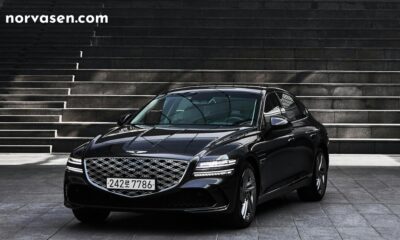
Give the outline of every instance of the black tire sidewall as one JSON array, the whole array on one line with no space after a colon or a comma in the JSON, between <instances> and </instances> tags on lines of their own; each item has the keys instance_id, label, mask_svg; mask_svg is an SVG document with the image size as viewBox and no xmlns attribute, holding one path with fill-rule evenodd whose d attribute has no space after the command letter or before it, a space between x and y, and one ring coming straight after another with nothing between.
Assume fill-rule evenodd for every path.
<instances>
[{"instance_id":1,"label":"black tire sidewall","mask_svg":"<svg viewBox=\"0 0 400 240\"><path fill-rule=\"evenodd\" d=\"M254 201L255 208L253 213L251 217L247 221L242 217L241 212L240 190L240 188L242 181L242 176L244 172L246 169L250 169L253 173L256 178L255 168L247 161L244 161L239 168L238 177L238 188L236 193L235 206L232 212L228 217L232 226L238 228L242 228L246 227L251 224L251 223L254 219L256 214L257 201L258 197L258 189L257 190L256 197ZM257 178L256 179L256 188L258 188Z\"/></svg>"},{"instance_id":2,"label":"black tire sidewall","mask_svg":"<svg viewBox=\"0 0 400 240\"><path fill-rule=\"evenodd\" d=\"M325 194L327 188L328 174L328 165L326 161L327 161L323 151L322 150L318 150L315 157L315 164L312 183L315 189L315 193L321 197L322 198ZM318 167L317 164L318 163L317 159L320 154L323 156L323 161L325 161L326 170L325 177L324 189L323 190L320 194L316 186L317 176Z\"/></svg>"}]
</instances>

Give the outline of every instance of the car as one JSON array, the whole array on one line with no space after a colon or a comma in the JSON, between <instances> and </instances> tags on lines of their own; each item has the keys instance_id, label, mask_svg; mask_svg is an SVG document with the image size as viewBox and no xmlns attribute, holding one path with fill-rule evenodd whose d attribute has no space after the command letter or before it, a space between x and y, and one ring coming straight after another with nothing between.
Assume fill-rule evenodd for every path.
<instances>
[{"instance_id":1,"label":"car","mask_svg":"<svg viewBox=\"0 0 400 240\"><path fill-rule=\"evenodd\" d=\"M224 219L233 227L242 228L247 227L255 217L257 205L276 197L296 190L300 199L307 201L320 201L326 192L329 162L328 146L329 140L326 129L315 119L302 102L289 92L278 88L250 86L221 86L215 85L180 88L163 93L153 99L135 114L128 114L120 118L116 127L73 150L67 162L64 183L64 198L66 207L71 208L76 218L84 223L94 223L104 221L112 211L160 211L215 214Z\"/></svg>"}]
</instances>

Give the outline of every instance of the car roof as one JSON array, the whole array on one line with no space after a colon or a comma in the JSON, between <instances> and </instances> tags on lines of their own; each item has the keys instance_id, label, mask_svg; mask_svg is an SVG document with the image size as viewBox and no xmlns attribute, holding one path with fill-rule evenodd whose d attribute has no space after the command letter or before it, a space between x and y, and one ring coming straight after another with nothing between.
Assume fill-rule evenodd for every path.
<instances>
[{"instance_id":1,"label":"car roof","mask_svg":"<svg viewBox=\"0 0 400 240\"><path fill-rule=\"evenodd\" d=\"M287 92L286 90L278 88L272 87L265 87L253 85L199 85L197 86L192 86L177 88L168 91L165 93L173 93L184 92L194 90L198 91L207 90L222 90L239 91L257 93L262 93L260 92L265 91L267 92L276 90L281 91Z\"/></svg>"}]
</instances>

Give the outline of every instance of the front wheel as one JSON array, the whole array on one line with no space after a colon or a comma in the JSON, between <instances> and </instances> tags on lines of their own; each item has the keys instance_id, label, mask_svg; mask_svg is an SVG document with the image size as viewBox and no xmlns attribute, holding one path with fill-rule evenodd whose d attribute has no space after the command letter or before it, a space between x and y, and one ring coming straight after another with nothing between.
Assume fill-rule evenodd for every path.
<instances>
[{"instance_id":1,"label":"front wheel","mask_svg":"<svg viewBox=\"0 0 400 240\"><path fill-rule=\"evenodd\" d=\"M91 224L104 222L108 216L109 216L110 212L109 210L100 209L84 208L81 208L77 209L73 209L73 213L74 215L80 222L85 223Z\"/></svg>"},{"instance_id":2,"label":"front wheel","mask_svg":"<svg viewBox=\"0 0 400 240\"><path fill-rule=\"evenodd\" d=\"M233 212L229 215L227 219L232 227L239 228L244 228L250 225L253 220L255 216L257 203L257 183L253 167L247 161L241 169L240 174L240 180L239 189L237 193L236 200L236 205L234 208Z\"/></svg>"},{"instance_id":3,"label":"front wheel","mask_svg":"<svg viewBox=\"0 0 400 240\"><path fill-rule=\"evenodd\" d=\"M304 201L320 201L324 196L326 191L328 176L328 165L327 160L323 152L320 150L316 155L314 171L310 185L299 189L297 191L299 198Z\"/></svg>"}]
</instances>

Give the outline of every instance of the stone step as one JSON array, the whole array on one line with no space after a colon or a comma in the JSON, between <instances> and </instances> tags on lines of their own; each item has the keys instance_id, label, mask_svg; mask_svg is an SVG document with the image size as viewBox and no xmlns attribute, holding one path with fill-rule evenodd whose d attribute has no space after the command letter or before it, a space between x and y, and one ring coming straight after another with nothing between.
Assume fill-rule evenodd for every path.
<instances>
[{"instance_id":1,"label":"stone step","mask_svg":"<svg viewBox=\"0 0 400 240\"><path fill-rule=\"evenodd\" d=\"M173 68L190 69L236 69L251 70L264 69L287 70L357 70L366 71L370 70L383 71L397 71L400 67L400 60L391 59L383 60L377 60L373 59L369 60L355 59L286 59L264 58L190 58L173 57L171 58L139 57L119 58L115 57L111 58L85 58L80 61L79 69L103 69L107 68L112 69L127 69L131 68L140 69L140 68L147 69L169 69Z\"/></svg>"},{"instance_id":2,"label":"stone step","mask_svg":"<svg viewBox=\"0 0 400 240\"><path fill-rule=\"evenodd\" d=\"M201 60L218 58L219 59L229 58L237 59L246 58L263 59L261 58L278 60L289 59L322 59L338 61L339 59L354 60L385 60L390 61L397 60L400 56L400 49L351 48L279 48L247 47L226 47L218 48L210 46L188 46L184 47L176 46L158 46L106 47L98 46L100 47L89 48L79 51L73 51L69 54L65 54L54 52L21 52L17 51L1 52L1 56L2 62L18 61L25 62L39 61L44 62L52 60L59 62L76 62L87 59L101 61L105 59L109 61L116 59L117 60L128 58L129 59L152 58L156 59L171 58L179 59L182 58L189 58Z\"/></svg>"},{"instance_id":3,"label":"stone step","mask_svg":"<svg viewBox=\"0 0 400 240\"><path fill-rule=\"evenodd\" d=\"M37 105L44 107L62 107L61 104L65 105L63 101L67 102L66 103L67 107L71 108L80 107L89 107L87 108L96 107L104 107L108 108L113 107L128 107L133 108L142 106L154 97L154 95L93 95L57 95L59 96L51 95L30 95L14 94L10 95L6 94L0 94L0 107L23 107L31 105L37 107Z\"/></svg>"},{"instance_id":4,"label":"stone step","mask_svg":"<svg viewBox=\"0 0 400 240\"><path fill-rule=\"evenodd\" d=\"M131 108L71 108L67 109L57 108L2 108L0 111L0 115L62 115L63 121L70 122L115 122L123 115L129 113L136 112L137 109Z\"/></svg>"},{"instance_id":5,"label":"stone step","mask_svg":"<svg viewBox=\"0 0 400 240\"><path fill-rule=\"evenodd\" d=\"M70 7L87 7L91 8L98 7L110 8L114 7L125 8L151 8L158 9L171 8L178 9L182 8L199 9L217 8L230 9L307 9L326 9L330 10L347 9L351 10L358 9L396 9L400 8L400 3L397 1L319 1L268 1L262 0L242 1L236 0L226 1L204 0L181 1L177 0L166 0L162 1L156 0L143 0L139 1L107 1L102 4L100 3L84 3L80 4L76 3L58 3L56 6L60 8L65 6ZM13 7L28 8L31 4L27 6L26 4L20 3L6 2L3 6L8 8ZM48 3L38 3L33 5L37 7L54 7Z\"/></svg>"},{"instance_id":6,"label":"stone step","mask_svg":"<svg viewBox=\"0 0 400 240\"><path fill-rule=\"evenodd\" d=\"M64 33L73 35L74 31L74 29L79 32L87 31L88 32L93 31L93 30L95 26L94 24L79 24L61 23L44 25L44 24L33 23L15 24L5 23L5 21L0 23L0 24L2 31L10 31L8 30L16 31L27 30L31 32L38 31L43 31L45 30L46 32L59 31L61 28ZM87 14L93 14L93 12L89 13ZM29 13L30 15L30 10Z\"/></svg>"},{"instance_id":7,"label":"stone step","mask_svg":"<svg viewBox=\"0 0 400 240\"><path fill-rule=\"evenodd\" d=\"M0 46L0 53L7 52L18 52L23 56L24 54L37 53L45 53L43 52L52 53L60 53L60 55L65 53L67 54L72 53L80 55L80 51L85 50L83 49L91 48L89 44L62 45L58 44L54 45L40 45L40 43L34 44L21 44L5 43Z\"/></svg>"},{"instance_id":8,"label":"stone step","mask_svg":"<svg viewBox=\"0 0 400 240\"><path fill-rule=\"evenodd\" d=\"M0 145L0 152L5 153L51 153L52 151L52 145Z\"/></svg>"},{"instance_id":9,"label":"stone step","mask_svg":"<svg viewBox=\"0 0 400 240\"><path fill-rule=\"evenodd\" d=\"M77 59L80 57L80 53L76 52L72 52L67 54L57 53L50 53L52 52L46 53L42 53L38 52L34 53L27 53L15 51L9 51L7 52L2 52L0 53L2 57L2 58L13 59L17 59L22 60L26 58L32 59L33 58L41 58L39 59L53 58L62 57L72 59Z\"/></svg>"},{"instance_id":10,"label":"stone step","mask_svg":"<svg viewBox=\"0 0 400 240\"><path fill-rule=\"evenodd\" d=\"M107 132L111 128L116 126L116 121L114 122L12 122L10 123L0 122L0 129L5 130L44 130L53 129L57 131L57 136L62 137L93 137L99 134Z\"/></svg>"},{"instance_id":11,"label":"stone step","mask_svg":"<svg viewBox=\"0 0 400 240\"><path fill-rule=\"evenodd\" d=\"M22 100L18 101L7 100L3 101L0 101L0 108L64 108L67 102L63 101L26 101Z\"/></svg>"},{"instance_id":12,"label":"stone step","mask_svg":"<svg viewBox=\"0 0 400 240\"><path fill-rule=\"evenodd\" d=\"M210 7L201 9L197 7L189 8L167 8L121 7L115 6L102 8L101 12L111 17L129 17L134 16L141 17L174 17L178 16L187 17L197 16L208 17L246 17L253 16L255 17L274 18L278 17L293 18L305 17L310 18L371 18L369 19L379 18L394 19L400 16L397 9L380 9L376 8L366 9L305 9L293 8L277 9L255 8L215 8ZM68 13L83 14L93 13L99 9L97 7L91 8L81 6L77 7L66 6L60 7L55 6L51 9L40 7L30 5L29 9L23 7L13 6L12 8L4 7L0 10L0 14L41 14L45 13L62 14Z\"/></svg>"},{"instance_id":13,"label":"stone step","mask_svg":"<svg viewBox=\"0 0 400 240\"><path fill-rule=\"evenodd\" d=\"M75 148L88 141L92 138L80 137L75 137L71 138L67 137L55 137L57 138L51 137L0 137L0 146L3 145L52 145L52 152L62 152L69 153Z\"/></svg>"},{"instance_id":14,"label":"stone step","mask_svg":"<svg viewBox=\"0 0 400 240\"><path fill-rule=\"evenodd\" d=\"M385 124L396 123L400 123L400 110L375 110L363 109L365 110L357 109L310 109L310 111L315 118L319 121L323 123L380 123Z\"/></svg>"},{"instance_id":15,"label":"stone step","mask_svg":"<svg viewBox=\"0 0 400 240\"><path fill-rule=\"evenodd\" d=\"M91 36L93 36L93 31L74 32L66 31L60 32L54 31L50 31L46 32L34 30L29 31L29 29L17 28L15 29L5 28L0 29L0 34L8 35L8 38L0 41L2 43L7 43L22 42L26 41L28 43L34 43L38 41L46 41L44 42L53 41L51 42L65 40L65 36L73 42L85 44L87 43L86 39Z\"/></svg>"},{"instance_id":16,"label":"stone step","mask_svg":"<svg viewBox=\"0 0 400 240\"><path fill-rule=\"evenodd\" d=\"M116 16L123 17L130 17L134 16L139 17L151 17L155 18L172 17L238 17L238 18L251 16L255 18L332 18L345 19L349 18L384 19L394 19L399 17L399 12L393 9L375 9L353 10L347 10L343 9L339 10L307 9L260 9L262 8L256 9L214 9L210 8L206 9L195 8L177 9L166 8L162 9L156 8L105 8L102 12L113 18ZM82 10L80 9L69 9L75 11Z\"/></svg>"},{"instance_id":17,"label":"stone step","mask_svg":"<svg viewBox=\"0 0 400 240\"><path fill-rule=\"evenodd\" d=\"M325 18L260 18L249 16L243 18L237 17L230 17L226 18L222 17L202 17L198 18L194 17L187 17L183 18L178 16L169 18L157 17L121 17L115 16L104 26L113 26L120 27L124 26L171 27L205 27L209 26L218 27L247 27L252 28L256 27L273 28L314 28L323 29L338 28L342 29L353 28L369 28L373 29L386 28L399 28L400 25L396 19L377 19L355 18L350 18L346 19L336 18L329 19Z\"/></svg>"},{"instance_id":18,"label":"stone step","mask_svg":"<svg viewBox=\"0 0 400 240\"><path fill-rule=\"evenodd\" d=\"M5 88L1 87L1 83L0 85L0 94L29 94L33 95L40 94L46 94L63 95L67 95L69 94L70 90L69 88Z\"/></svg>"},{"instance_id":19,"label":"stone step","mask_svg":"<svg viewBox=\"0 0 400 240\"><path fill-rule=\"evenodd\" d=\"M28 129L30 130L26 130L20 129L22 130L0 130L0 137L56 137L57 135L57 131L55 130L34 130Z\"/></svg>"},{"instance_id":20,"label":"stone step","mask_svg":"<svg viewBox=\"0 0 400 240\"><path fill-rule=\"evenodd\" d=\"M64 69L0 69L0 75L16 75L16 71L20 75L43 75L47 74L52 75L70 75L75 74L75 81L105 81L128 82L200 82L208 81L211 82L227 82L234 83L238 82L257 83L280 82L284 83L288 82L295 83L319 83L323 82L330 83L399 83L400 76L400 72L396 71L344 71L338 70L332 71L322 70L324 71L290 70L197 70L189 69L185 70L181 69L82 69L78 70Z\"/></svg>"},{"instance_id":21,"label":"stone step","mask_svg":"<svg viewBox=\"0 0 400 240\"><path fill-rule=\"evenodd\" d=\"M400 91L400 83L384 84L352 83L276 83L272 82L266 83L257 83L237 82L233 84L229 82L205 82L201 83L197 82L144 82L98 82L76 81L73 88L71 90L71 94L94 94L117 95L132 95L144 93L154 95L172 89L190 86L206 85L210 85L214 84L219 85L242 86L251 85L282 88L291 92L296 95L300 95L305 96L309 95L332 96L397 96Z\"/></svg>"},{"instance_id":22,"label":"stone step","mask_svg":"<svg viewBox=\"0 0 400 240\"><path fill-rule=\"evenodd\" d=\"M72 35L67 33L63 36L59 34L52 36L43 36L35 38L29 38L29 36L25 36L12 35L14 34L8 35L8 39L0 39L0 44L6 44L10 43L15 44L34 44L36 43L52 45L53 44L88 44L88 42L89 36L70 36Z\"/></svg>"},{"instance_id":23,"label":"stone step","mask_svg":"<svg viewBox=\"0 0 400 240\"><path fill-rule=\"evenodd\" d=\"M15 62L23 64L35 64L33 63L42 64L69 64L79 62L81 58L79 57L67 57L65 56L47 57L38 56L40 57L35 57L17 56L19 57L12 58L4 57L0 57L0 63L10 63Z\"/></svg>"},{"instance_id":24,"label":"stone step","mask_svg":"<svg viewBox=\"0 0 400 240\"><path fill-rule=\"evenodd\" d=\"M380 48L328 47L271 47L265 46L261 47L249 46L238 47L232 46L215 47L211 46L181 46L174 44L173 45L157 46L148 46L144 45L130 46L89 46L85 45L67 46L53 46L46 50L46 46L30 46L26 49L24 46L6 45L0 46L0 53L5 56L5 54L30 58L54 58L58 57L71 58L80 58L82 53L82 57L141 57L145 56L162 57L171 56L192 57L218 57L222 56L229 57L236 57L245 56L252 57L285 58L339 58L362 59L398 59L400 56L400 48L390 48L384 47Z\"/></svg>"},{"instance_id":25,"label":"stone step","mask_svg":"<svg viewBox=\"0 0 400 240\"><path fill-rule=\"evenodd\" d=\"M354 138L345 138L347 139L339 138L331 138L329 148L330 153L354 154L358 153L367 154L400 154L399 148L400 138L390 139L385 139L363 138L365 139L359 138L360 139Z\"/></svg>"},{"instance_id":26,"label":"stone step","mask_svg":"<svg viewBox=\"0 0 400 240\"><path fill-rule=\"evenodd\" d=\"M400 135L400 124L353 124L355 123L347 124L343 124L345 123L339 124L336 123L332 124L324 124L328 132L328 136L331 138L398 138Z\"/></svg>"},{"instance_id":27,"label":"stone step","mask_svg":"<svg viewBox=\"0 0 400 240\"><path fill-rule=\"evenodd\" d=\"M47 69L75 69L76 67L76 63L38 63L32 62L28 63L14 62L0 62L0 69L15 69L28 68Z\"/></svg>"},{"instance_id":28,"label":"stone step","mask_svg":"<svg viewBox=\"0 0 400 240\"><path fill-rule=\"evenodd\" d=\"M9 81L17 82L24 81L48 81L52 82L57 81L63 81L72 82L75 76L71 75L49 75L45 74L47 75L0 75L0 83L4 81L4 82Z\"/></svg>"},{"instance_id":29,"label":"stone step","mask_svg":"<svg viewBox=\"0 0 400 240\"><path fill-rule=\"evenodd\" d=\"M68 89L74 86L74 82L64 81L15 81L17 82L9 81L0 81L0 91L1 93L1 89L15 88L22 89L30 89L34 88L39 89L48 89L46 88L55 89ZM69 93L69 91L65 92L63 90L63 93L59 93L65 95ZM43 94L51 94L52 90L47 92L50 92L48 93L40 93ZM42 90L37 90L40 91Z\"/></svg>"},{"instance_id":30,"label":"stone step","mask_svg":"<svg viewBox=\"0 0 400 240\"><path fill-rule=\"evenodd\" d=\"M392 48L327 48L323 47L319 48L280 48L254 47L250 46L244 47L224 47L218 48L214 47L192 46L132 46L128 47L120 46L114 46L110 47L104 46L98 46L84 49L83 54L84 57L208 57L227 57L238 58L242 57L255 58L338 58L361 59L396 59L400 58L400 49Z\"/></svg>"},{"instance_id":31,"label":"stone step","mask_svg":"<svg viewBox=\"0 0 400 240\"><path fill-rule=\"evenodd\" d=\"M286 70L190 70L168 69L163 70L159 69L144 70L138 69L105 69L87 70L81 69L77 71L75 81L108 81L129 82L133 81L148 82L206 82L240 82L257 83L280 82L285 83L289 82L294 83L299 83L303 82L308 83L318 82L333 83L399 83L400 76L400 72L396 71L308 71ZM36 73L41 73L45 71L37 70L25 70L21 72ZM48 70L46 72L50 73L59 71ZM67 71L60 71L66 73Z\"/></svg>"},{"instance_id":32,"label":"stone step","mask_svg":"<svg viewBox=\"0 0 400 240\"><path fill-rule=\"evenodd\" d=\"M61 122L62 116L60 115L0 115L0 122Z\"/></svg>"},{"instance_id":33,"label":"stone step","mask_svg":"<svg viewBox=\"0 0 400 240\"><path fill-rule=\"evenodd\" d=\"M0 111L0 115L60 115L62 116L65 109L61 108L1 108Z\"/></svg>"},{"instance_id":34,"label":"stone step","mask_svg":"<svg viewBox=\"0 0 400 240\"><path fill-rule=\"evenodd\" d=\"M332 97L316 96L304 96L298 97L304 104L304 105L311 109L391 109L396 110L400 108L400 97L371 97L365 96L361 97L345 96L336 96Z\"/></svg>"},{"instance_id":35,"label":"stone step","mask_svg":"<svg viewBox=\"0 0 400 240\"><path fill-rule=\"evenodd\" d=\"M8 2L3 3L3 8L5 9L18 7L22 9L24 8L29 9L32 5L35 7L41 7L45 9L50 9L48 10L55 8L55 6L58 8L62 8L66 6L69 7L80 7L84 8L86 7L91 9L95 7L99 9L102 7L102 4L97 2L98 3L75 3L77 2L69 3L57 3L57 5L56 5L49 3L38 3L34 4L30 3L31 4L21 3L15 3L7 1Z\"/></svg>"},{"instance_id":36,"label":"stone step","mask_svg":"<svg viewBox=\"0 0 400 240\"><path fill-rule=\"evenodd\" d=\"M209 27L201 27L197 28L193 27L141 27L102 27L96 30L95 34L99 37L105 36L112 36L116 37L121 36L169 36L192 37L205 37L209 36L220 37L233 36L240 37L242 36L258 38L271 36L285 38L366 38L400 38L400 33L394 29L375 29L367 28L363 29L357 28L336 29L326 28L322 29L304 28L281 28L277 27L267 28L263 27L257 28L242 28L238 27L228 28Z\"/></svg>"},{"instance_id":37,"label":"stone step","mask_svg":"<svg viewBox=\"0 0 400 240\"><path fill-rule=\"evenodd\" d=\"M144 45L149 46L168 46L172 45L191 46L204 46L221 47L232 46L243 47L247 46L260 47L356 47L361 48L374 47L400 47L400 39L394 38L389 39L371 38L322 38L299 38L295 39L291 38L278 38L274 37L264 38L223 38L209 37L205 38L195 37L165 37L161 36L157 37L136 36L134 37L96 37L92 40L92 44L96 46L115 46L113 45L124 46Z\"/></svg>"}]
</instances>

